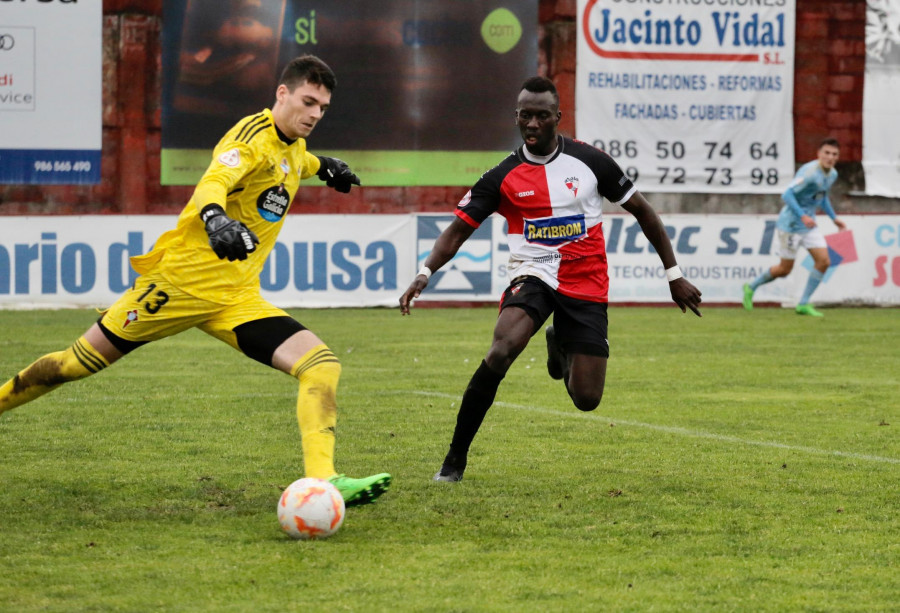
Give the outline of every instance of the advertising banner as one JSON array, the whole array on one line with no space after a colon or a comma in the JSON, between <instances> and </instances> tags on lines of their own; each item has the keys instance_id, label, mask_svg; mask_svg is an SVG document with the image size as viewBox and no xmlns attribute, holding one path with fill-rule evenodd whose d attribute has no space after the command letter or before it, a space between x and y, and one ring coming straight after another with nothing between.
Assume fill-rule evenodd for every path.
<instances>
[{"instance_id":1,"label":"advertising banner","mask_svg":"<svg viewBox=\"0 0 900 613\"><path fill-rule=\"evenodd\" d=\"M576 136L610 153L643 192L781 193L794 175L793 125L792 115L794 62L795 0L699 0L639 2L632 0L577 0Z\"/></svg>"},{"instance_id":2,"label":"advertising banner","mask_svg":"<svg viewBox=\"0 0 900 613\"><path fill-rule=\"evenodd\" d=\"M778 262L779 258L775 226L777 215L665 215L663 219L684 275L702 291L704 301L710 303L737 303L741 301L741 287ZM847 216L841 217L849 229L840 232L829 220L820 220L820 228L826 238L831 264L813 298L814 304L839 304L900 305L900 215ZM634 219L628 215L609 216L605 222L610 271L610 302L669 302L670 297L663 269ZM806 284L814 260L801 248L791 275L759 287L754 297L756 303L776 303L792 307L796 305Z\"/></svg>"},{"instance_id":3,"label":"advertising banner","mask_svg":"<svg viewBox=\"0 0 900 613\"><path fill-rule=\"evenodd\" d=\"M0 183L31 184L91 184L100 182L102 132L102 2L7 2L0 9Z\"/></svg>"},{"instance_id":4,"label":"advertising banner","mask_svg":"<svg viewBox=\"0 0 900 613\"><path fill-rule=\"evenodd\" d=\"M310 151L347 160L367 185L469 185L519 144L513 121L516 96L523 81L537 72L537 0L392 0L381 2L366 0L226 0L165 0L163 38L162 184L194 185L208 165L210 152L222 135L240 118L271 106L280 71L291 58L308 53L319 56L335 71L338 81L328 113L307 141Z\"/></svg>"},{"instance_id":5,"label":"advertising banner","mask_svg":"<svg viewBox=\"0 0 900 613\"><path fill-rule=\"evenodd\" d=\"M897 120L897 102L900 97L900 0L869 0L867 4L867 16L865 40L866 48L866 61L863 103L863 164L865 175L866 194L890 197L900 197L900 124Z\"/></svg>"},{"instance_id":6,"label":"advertising banner","mask_svg":"<svg viewBox=\"0 0 900 613\"><path fill-rule=\"evenodd\" d=\"M342 307L381 306L394 307L454 215L290 215L260 277L262 294L280 307ZM0 308L36 308L109 305L136 280L127 258L146 252L161 233L175 225L176 216L94 216L86 217L4 217L0 227ZM662 217L684 274L702 291L705 303L741 303L742 286L778 261L775 215L667 215ZM832 263L814 297L815 304L859 304L900 306L900 215L844 215L847 231L839 232L827 221L822 221ZM508 256L505 221L493 215L465 242L454 259L434 274L420 301L480 301L496 303L509 282L505 269ZM608 214L603 222L610 277L610 303L671 303L663 266L631 214ZM760 287L754 301L793 306L801 294L813 262L802 249L791 276Z\"/></svg>"},{"instance_id":7,"label":"advertising banner","mask_svg":"<svg viewBox=\"0 0 900 613\"><path fill-rule=\"evenodd\" d=\"M129 257L146 253L161 234L176 226L177 216L61 216L57 217L4 217L0 227L0 308L30 308L36 306L107 306L135 282L137 275L130 267ZM399 284L408 282L415 271L414 239L415 217L407 215L294 215L286 218L279 240L269 257L260 277L262 295L279 306L328 307L395 305L400 295Z\"/></svg>"}]
</instances>

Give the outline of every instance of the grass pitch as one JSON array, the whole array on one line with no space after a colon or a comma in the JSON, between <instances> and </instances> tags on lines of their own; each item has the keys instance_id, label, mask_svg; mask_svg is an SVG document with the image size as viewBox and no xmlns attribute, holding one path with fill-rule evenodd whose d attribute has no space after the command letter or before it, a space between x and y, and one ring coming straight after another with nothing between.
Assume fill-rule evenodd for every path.
<instances>
[{"instance_id":1,"label":"grass pitch","mask_svg":"<svg viewBox=\"0 0 900 613\"><path fill-rule=\"evenodd\" d=\"M195 330L142 348L99 375L71 384L0 418L0 610L7 611L669 611L897 611L900 594L900 334L896 309L828 309L824 319L804 318L782 309L706 309L702 320L672 308L610 308L611 357L604 400L593 414L573 408L561 384L546 376L543 336L538 336L509 372L471 450L465 481L455 485L430 481L447 448L462 391L488 347L496 309L419 309L405 319L391 309L296 311L297 318L326 341L343 362L338 430L338 469L352 476L390 471L395 485L376 505L351 509L338 535L321 542L294 542L280 532L274 508L282 488L303 474L295 414L296 383ZM86 329L97 315L89 311L0 312L0 376L4 381L40 355L63 348Z\"/></svg>"}]
</instances>

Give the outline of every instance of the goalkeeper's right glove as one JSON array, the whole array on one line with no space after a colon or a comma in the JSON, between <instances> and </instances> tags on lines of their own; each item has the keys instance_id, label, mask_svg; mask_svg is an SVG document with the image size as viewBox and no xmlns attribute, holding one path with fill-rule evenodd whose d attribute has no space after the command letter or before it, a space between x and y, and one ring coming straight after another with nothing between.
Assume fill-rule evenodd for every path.
<instances>
[{"instance_id":1,"label":"goalkeeper's right glove","mask_svg":"<svg viewBox=\"0 0 900 613\"><path fill-rule=\"evenodd\" d=\"M205 229L209 237L209 244L220 259L226 258L230 261L247 259L249 253L254 252L259 241L256 235L242 223L227 216L223 208L216 204L209 204L200 211L200 218L205 225Z\"/></svg>"}]
</instances>

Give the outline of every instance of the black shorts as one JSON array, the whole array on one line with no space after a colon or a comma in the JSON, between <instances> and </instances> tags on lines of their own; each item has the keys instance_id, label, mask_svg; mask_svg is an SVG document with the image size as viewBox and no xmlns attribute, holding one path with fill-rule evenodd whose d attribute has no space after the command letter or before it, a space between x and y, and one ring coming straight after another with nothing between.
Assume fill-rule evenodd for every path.
<instances>
[{"instance_id":1,"label":"black shorts","mask_svg":"<svg viewBox=\"0 0 900 613\"><path fill-rule=\"evenodd\" d=\"M512 284L505 290L500 303L500 310L513 306L524 309L534 322L534 334L540 329L549 316L553 312L553 324L557 340L564 351L571 354L583 354L609 358L607 304L587 301L569 297L561 294L536 277L524 276L513 280Z\"/></svg>"}]
</instances>

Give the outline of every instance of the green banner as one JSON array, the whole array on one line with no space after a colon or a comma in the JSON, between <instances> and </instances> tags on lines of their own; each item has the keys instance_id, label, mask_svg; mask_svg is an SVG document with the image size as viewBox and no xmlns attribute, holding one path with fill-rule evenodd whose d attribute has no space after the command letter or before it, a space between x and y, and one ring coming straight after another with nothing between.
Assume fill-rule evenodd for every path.
<instances>
[{"instance_id":1,"label":"green banner","mask_svg":"<svg viewBox=\"0 0 900 613\"><path fill-rule=\"evenodd\" d=\"M488 169L496 165L508 155L509 151L315 151L316 154L337 157L347 162L361 178L363 186L470 186ZM204 149L162 149L161 154L161 185L192 185L197 183L209 165L212 151ZM301 186L318 184L314 179L311 183L303 182Z\"/></svg>"}]
</instances>

